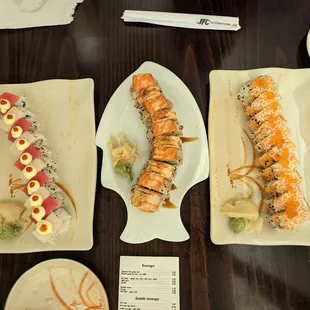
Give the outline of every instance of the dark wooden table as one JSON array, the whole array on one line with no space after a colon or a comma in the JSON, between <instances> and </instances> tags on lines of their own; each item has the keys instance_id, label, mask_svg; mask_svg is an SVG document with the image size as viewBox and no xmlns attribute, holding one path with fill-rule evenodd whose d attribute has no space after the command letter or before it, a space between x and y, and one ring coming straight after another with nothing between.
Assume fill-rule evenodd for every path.
<instances>
[{"instance_id":1,"label":"dark wooden table","mask_svg":"<svg viewBox=\"0 0 310 310\"><path fill-rule=\"evenodd\" d=\"M187 85L196 99L207 124L209 93L209 72L214 69L246 69L270 66L297 68L310 66L305 49L305 36L310 26L310 2L306 0L176 0L85 0L75 13L75 20L71 25L65 26L18 30L0 30L0 83L22 83L55 78L77 78L92 77L95 81L95 105L97 125L108 100L120 83L145 60L155 61L176 73ZM180 256L180 294L181 310L271 309L310 309L310 250L306 247L263 247L241 246L216 246L211 243L209 232L209 182L204 182L192 188L184 198L181 212L184 223L191 236L189 242L169 243L157 240L142 245L132 245L121 242L119 238L126 222L126 211L122 199L115 193L101 187L98 179L95 212L94 230L95 244L91 251L83 252L52 252L18 255L0 255L0 309L3 309L5 300L14 282L27 270L42 261L53 258L70 258L86 264L99 276L106 288L112 310L117 310L119 255L133 255ZM242 29L236 33L157 27L145 25L125 25L120 18L124 9L156 10L179 12L239 16ZM101 155L99 151L98 168L101 164Z\"/></svg>"}]
</instances>

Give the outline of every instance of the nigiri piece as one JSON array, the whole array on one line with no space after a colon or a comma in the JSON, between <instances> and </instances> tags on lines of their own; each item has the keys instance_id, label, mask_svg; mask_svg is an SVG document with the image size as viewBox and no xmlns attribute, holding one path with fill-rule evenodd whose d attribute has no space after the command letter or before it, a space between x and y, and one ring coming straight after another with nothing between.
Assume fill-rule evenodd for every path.
<instances>
[{"instance_id":1,"label":"nigiri piece","mask_svg":"<svg viewBox=\"0 0 310 310\"><path fill-rule=\"evenodd\" d=\"M4 130L5 132L9 132L10 130L18 120L23 118L25 115L25 113L16 107L13 106L6 114L5 113L2 119L0 119L0 129Z\"/></svg>"},{"instance_id":2,"label":"nigiri piece","mask_svg":"<svg viewBox=\"0 0 310 310\"><path fill-rule=\"evenodd\" d=\"M160 174L153 172L151 172L146 170L141 173L137 183L139 186L147 188L164 194L165 196L168 193L171 187L171 182Z\"/></svg>"},{"instance_id":3,"label":"nigiri piece","mask_svg":"<svg viewBox=\"0 0 310 310\"><path fill-rule=\"evenodd\" d=\"M292 153L296 148L295 144L291 141L290 140L286 140L281 147L274 147L260 157L259 160L260 165L264 168L266 168L274 164L280 160L281 156L283 156L284 149L285 150L286 150L290 153Z\"/></svg>"},{"instance_id":4,"label":"nigiri piece","mask_svg":"<svg viewBox=\"0 0 310 310\"><path fill-rule=\"evenodd\" d=\"M46 165L41 159L37 158L30 163L30 164L25 166L25 167L22 171L21 175L21 179L24 181L28 181L34 178L38 172L42 171L45 167Z\"/></svg>"},{"instance_id":5,"label":"nigiri piece","mask_svg":"<svg viewBox=\"0 0 310 310\"><path fill-rule=\"evenodd\" d=\"M133 192L131 200L132 205L145 212L155 212L163 202L162 195L159 193L143 188L139 186L135 186L133 190Z\"/></svg>"},{"instance_id":6,"label":"nigiri piece","mask_svg":"<svg viewBox=\"0 0 310 310\"><path fill-rule=\"evenodd\" d=\"M32 123L24 118L22 118L18 120L10 130L8 134L8 140L12 142L13 142L22 135L22 134L30 129L32 125Z\"/></svg>"},{"instance_id":7,"label":"nigiri piece","mask_svg":"<svg viewBox=\"0 0 310 310\"><path fill-rule=\"evenodd\" d=\"M26 149L25 152L23 152L15 163L14 165L19 169L22 170L24 169L26 165L28 165L34 160L40 157L43 154L34 146L32 145Z\"/></svg>"},{"instance_id":8,"label":"nigiri piece","mask_svg":"<svg viewBox=\"0 0 310 310\"><path fill-rule=\"evenodd\" d=\"M44 187L41 187L27 199L24 205L29 210L30 210L35 207L44 205L43 204L44 200L50 196L50 192Z\"/></svg>"},{"instance_id":9,"label":"nigiri piece","mask_svg":"<svg viewBox=\"0 0 310 310\"><path fill-rule=\"evenodd\" d=\"M133 81L132 86L133 84L133 90L137 93L141 91L143 89L154 86L157 86L157 83L152 74L146 73L144 74L137 74L133 76Z\"/></svg>"},{"instance_id":10,"label":"nigiri piece","mask_svg":"<svg viewBox=\"0 0 310 310\"><path fill-rule=\"evenodd\" d=\"M280 99L280 97L276 92L270 91L266 91L261 94L248 105L245 110L245 114L250 117L257 113L272 103L275 102Z\"/></svg>"},{"instance_id":11,"label":"nigiri piece","mask_svg":"<svg viewBox=\"0 0 310 310\"><path fill-rule=\"evenodd\" d=\"M147 164L145 170L148 171L157 173L161 175L165 178L171 181L172 181L176 168L173 166L169 164L161 162L150 160Z\"/></svg>"},{"instance_id":12,"label":"nigiri piece","mask_svg":"<svg viewBox=\"0 0 310 310\"><path fill-rule=\"evenodd\" d=\"M169 146L155 146L153 150L153 152L152 159L155 160L167 162L174 164L178 164L182 163L182 152L180 148L177 148Z\"/></svg>"},{"instance_id":13,"label":"nigiri piece","mask_svg":"<svg viewBox=\"0 0 310 310\"><path fill-rule=\"evenodd\" d=\"M35 237L43 243L48 243L46 242L53 243L54 238L53 238L56 233L61 229L62 225L62 221L53 213L52 213L43 221L47 221L43 223L46 225L47 224L51 225L51 232L48 234L43 234L39 232L38 233L38 228L32 232ZM41 222L40 220L37 225Z\"/></svg>"},{"instance_id":14,"label":"nigiri piece","mask_svg":"<svg viewBox=\"0 0 310 310\"><path fill-rule=\"evenodd\" d=\"M254 131L264 122L269 118L273 119L276 123L275 117L279 117L283 119L283 110L281 106L278 102L273 102L265 108L256 114L249 120L248 125L251 130Z\"/></svg>"},{"instance_id":15,"label":"nigiri piece","mask_svg":"<svg viewBox=\"0 0 310 310\"><path fill-rule=\"evenodd\" d=\"M20 97L13 94L7 93L2 93L4 94L0 95L0 115L3 115L7 113L11 108L14 104L20 100Z\"/></svg>"},{"instance_id":16,"label":"nigiri piece","mask_svg":"<svg viewBox=\"0 0 310 310\"><path fill-rule=\"evenodd\" d=\"M172 105L163 95L159 95L153 99L149 99L144 101L144 104L147 110L151 115L157 111L164 109L171 108L172 106Z\"/></svg>"},{"instance_id":17,"label":"nigiri piece","mask_svg":"<svg viewBox=\"0 0 310 310\"><path fill-rule=\"evenodd\" d=\"M47 215L48 215L54 210L60 206L59 202L52 196L50 196L48 197L44 200L42 205L44 208Z\"/></svg>"},{"instance_id":18,"label":"nigiri piece","mask_svg":"<svg viewBox=\"0 0 310 310\"><path fill-rule=\"evenodd\" d=\"M182 136L182 127L174 120L167 119L159 122L153 123L152 127L154 136L171 135Z\"/></svg>"},{"instance_id":19,"label":"nigiri piece","mask_svg":"<svg viewBox=\"0 0 310 310\"><path fill-rule=\"evenodd\" d=\"M265 153L275 146L278 147L282 147L284 143L288 138L290 134L290 130L286 127L282 127L284 128L278 128L274 130L274 132L256 144L255 148L257 152L262 153L260 154Z\"/></svg>"},{"instance_id":20,"label":"nigiri piece","mask_svg":"<svg viewBox=\"0 0 310 310\"><path fill-rule=\"evenodd\" d=\"M253 80L249 88L250 88L249 93L250 93L250 97L255 98L256 98L261 94L267 91L275 91L277 87L276 84L270 76L266 75L262 75Z\"/></svg>"}]
</instances>

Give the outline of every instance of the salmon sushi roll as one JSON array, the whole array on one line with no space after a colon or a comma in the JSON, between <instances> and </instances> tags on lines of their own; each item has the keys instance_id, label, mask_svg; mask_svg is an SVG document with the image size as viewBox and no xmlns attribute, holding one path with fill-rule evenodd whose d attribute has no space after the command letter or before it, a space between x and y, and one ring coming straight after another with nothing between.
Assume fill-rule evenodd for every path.
<instances>
[{"instance_id":1,"label":"salmon sushi roll","mask_svg":"<svg viewBox=\"0 0 310 310\"><path fill-rule=\"evenodd\" d=\"M288 138L290 134L290 130L286 127L282 127L284 128L278 128L271 134L256 144L255 148L258 153L262 154L267 152L271 149L276 146L278 147L282 147L284 143Z\"/></svg>"},{"instance_id":2,"label":"salmon sushi roll","mask_svg":"<svg viewBox=\"0 0 310 310\"><path fill-rule=\"evenodd\" d=\"M162 92L159 86L150 86L150 87L143 89L138 93L135 99L138 104L139 105L143 105L144 101L154 98L162 94Z\"/></svg>"},{"instance_id":3,"label":"salmon sushi roll","mask_svg":"<svg viewBox=\"0 0 310 310\"><path fill-rule=\"evenodd\" d=\"M177 165L182 163L183 158L181 149L170 146L155 146L153 150L152 159L154 160L166 162L168 163Z\"/></svg>"},{"instance_id":4,"label":"salmon sushi roll","mask_svg":"<svg viewBox=\"0 0 310 310\"><path fill-rule=\"evenodd\" d=\"M162 121L167 120L176 120L176 112L172 109L165 109L157 111L151 115L151 118L153 123Z\"/></svg>"},{"instance_id":5,"label":"salmon sushi roll","mask_svg":"<svg viewBox=\"0 0 310 310\"><path fill-rule=\"evenodd\" d=\"M270 91L266 91L261 94L248 105L245 110L245 114L250 117L259 112L272 103L275 102L280 99L280 97L276 92Z\"/></svg>"},{"instance_id":6,"label":"salmon sushi roll","mask_svg":"<svg viewBox=\"0 0 310 310\"><path fill-rule=\"evenodd\" d=\"M283 118L283 112L282 108L278 102L274 102L256 114L249 120L248 125L251 130L254 131L260 127L263 122L264 122L270 117L273 119L277 117L279 117Z\"/></svg>"},{"instance_id":7,"label":"salmon sushi roll","mask_svg":"<svg viewBox=\"0 0 310 310\"><path fill-rule=\"evenodd\" d=\"M132 196L131 201L132 205L144 212L154 212L160 207L164 200L163 201L163 196L159 193L143 188L139 186L135 186L132 191Z\"/></svg>"},{"instance_id":8,"label":"salmon sushi roll","mask_svg":"<svg viewBox=\"0 0 310 310\"><path fill-rule=\"evenodd\" d=\"M169 164L161 162L150 160L147 164L145 168L146 171L153 172L159 174L165 178L170 181L173 179L176 169L175 167Z\"/></svg>"},{"instance_id":9,"label":"salmon sushi roll","mask_svg":"<svg viewBox=\"0 0 310 310\"><path fill-rule=\"evenodd\" d=\"M176 148L180 149L182 146L182 141L179 137L175 136L156 136L154 139L153 146L156 147L163 146L167 146Z\"/></svg>"},{"instance_id":10,"label":"salmon sushi roll","mask_svg":"<svg viewBox=\"0 0 310 310\"><path fill-rule=\"evenodd\" d=\"M274 147L259 158L259 164L263 167L261 168L265 168L269 167L279 161L281 157L282 157L284 152L292 153L296 148L295 144L291 141L290 140L286 140L281 147Z\"/></svg>"},{"instance_id":11,"label":"salmon sushi roll","mask_svg":"<svg viewBox=\"0 0 310 310\"><path fill-rule=\"evenodd\" d=\"M157 86L157 83L152 74L147 73L145 74L137 74L133 76L132 85L134 91L135 91L137 95L140 91L149 87Z\"/></svg>"},{"instance_id":12,"label":"salmon sushi roll","mask_svg":"<svg viewBox=\"0 0 310 310\"><path fill-rule=\"evenodd\" d=\"M146 109L150 114L151 115L155 113L157 111L164 109L171 109L172 107L172 106L171 102L166 99L163 95L160 95L154 98L145 100L144 103Z\"/></svg>"},{"instance_id":13,"label":"salmon sushi roll","mask_svg":"<svg viewBox=\"0 0 310 310\"><path fill-rule=\"evenodd\" d=\"M168 196L169 191L171 187L171 181L170 181L160 174L153 172L151 172L146 170L141 173L137 183L139 186L164 194L165 197Z\"/></svg>"},{"instance_id":14,"label":"salmon sushi roll","mask_svg":"<svg viewBox=\"0 0 310 310\"><path fill-rule=\"evenodd\" d=\"M164 120L159 122L153 123L152 127L153 131L153 135L156 137L157 136L169 135L182 136L182 126L179 125L177 121L168 119L169 120Z\"/></svg>"}]
</instances>

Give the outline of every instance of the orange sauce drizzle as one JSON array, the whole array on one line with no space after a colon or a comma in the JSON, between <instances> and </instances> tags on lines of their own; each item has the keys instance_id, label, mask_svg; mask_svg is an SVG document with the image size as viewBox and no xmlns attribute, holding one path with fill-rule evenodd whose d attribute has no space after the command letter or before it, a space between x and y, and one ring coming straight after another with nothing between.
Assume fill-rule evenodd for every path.
<instances>
[{"instance_id":1,"label":"orange sauce drizzle","mask_svg":"<svg viewBox=\"0 0 310 310\"><path fill-rule=\"evenodd\" d=\"M51 275L50 273L49 277L49 281L53 292L56 298L61 305L67 310L71 310L73 309L69 307L61 297L57 290Z\"/></svg>"},{"instance_id":2,"label":"orange sauce drizzle","mask_svg":"<svg viewBox=\"0 0 310 310\"><path fill-rule=\"evenodd\" d=\"M10 174L9 177L8 186L9 184L10 196L11 198L15 196L14 195L15 191L20 189L24 188L25 184L22 184L22 179L18 178L14 180L12 174Z\"/></svg>"},{"instance_id":3,"label":"orange sauce drizzle","mask_svg":"<svg viewBox=\"0 0 310 310\"><path fill-rule=\"evenodd\" d=\"M245 166L247 161L247 158L246 145L245 141L243 137L241 137L243 148L243 161L242 166Z\"/></svg>"},{"instance_id":4,"label":"orange sauce drizzle","mask_svg":"<svg viewBox=\"0 0 310 310\"><path fill-rule=\"evenodd\" d=\"M87 302L84 298L82 292L83 285L87 277L89 272L87 271L82 278L79 285L78 294L80 298L84 305L86 305L87 307L91 307L94 305L91 305L88 303Z\"/></svg>"},{"instance_id":5,"label":"orange sauce drizzle","mask_svg":"<svg viewBox=\"0 0 310 310\"><path fill-rule=\"evenodd\" d=\"M69 191L63 184L58 182L58 183L55 184L67 195L67 196L71 202L75 211L76 218L78 217L77 214L77 209L75 201L73 197Z\"/></svg>"},{"instance_id":6,"label":"orange sauce drizzle","mask_svg":"<svg viewBox=\"0 0 310 310\"><path fill-rule=\"evenodd\" d=\"M199 137L182 137L179 139L181 139L183 143L196 141L197 139L198 141Z\"/></svg>"},{"instance_id":7,"label":"orange sauce drizzle","mask_svg":"<svg viewBox=\"0 0 310 310\"><path fill-rule=\"evenodd\" d=\"M163 205L164 208L178 208L168 199L166 199Z\"/></svg>"},{"instance_id":8,"label":"orange sauce drizzle","mask_svg":"<svg viewBox=\"0 0 310 310\"><path fill-rule=\"evenodd\" d=\"M93 281L87 289L86 292L86 296L91 303L92 304L94 305L95 304L90 296L90 294L89 294L93 287L95 283L95 281Z\"/></svg>"}]
</instances>

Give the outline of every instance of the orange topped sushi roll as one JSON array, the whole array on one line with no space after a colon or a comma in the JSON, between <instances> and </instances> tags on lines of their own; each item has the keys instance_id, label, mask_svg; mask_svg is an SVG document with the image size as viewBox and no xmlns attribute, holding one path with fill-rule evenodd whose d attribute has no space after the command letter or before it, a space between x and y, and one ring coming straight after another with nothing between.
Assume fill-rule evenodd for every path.
<instances>
[{"instance_id":1,"label":"orange topped sushi roll","mask_svg":"<svg viewBox=\"0 0 310 310\"><path fill-rule=\"evenodd\" d=\"M182 130L180 125L174 120L167 119L159 122L153 123L152 127L153 131L153 134L156 138L156 136L169 135L173 135L182 136Z\"/></svg>"},{"instance_id":2,"label":"orange topped sushi roll","mask_svg":"<svg viewBox=\"0 0 310 310\"><path fill-rule=\"evenodd\" d=\"M162 109L164 110L159 110L155 112L151 115L152 123L157 122L169 119L172 120L176 120L176 112L172 109Z\"/></svg>"},{"instance_id":3,"label":"orange topped sushi roll","mask_svg":"<svg viewBox=\"0 0 310 310\"><path fill-rule=\"evenodd\" d=\"M153 145L154 147L163 146L168 146L176 148L181 148L182 144L182 142L180 138L176 136L156 136L154 140Z\"/></svg>"},{"instance_id":4,"label":"orange topped sushi roll","mask_svg":"<svg viewBox=\"0 0 310 310\"><path fill-rule=\"evenodd\" d=\"M294 151L296 147L294 143L290 140L286 140L281 147L277 147L277 146L274 147L264 154L259 158L259 164L263 167L261 168L266 168L278 162L283 155L284 151L290 153Z\"/></svg>"},{"instance_id":5,"label":"orange topped sushi roll","mask_svg":"<svg viewBox=\"0 0 310 310\"><path fill-rule=\"evenodd\" d=\"M250 117L262 110L269 105L274 102L275 102L280 99L280 97L276 92L270 91L266 91L261 94L248 105L245 110L245 114Z\"/></svg>"},{"instance_id":6,"label":"orange topped sushi roll","mask_svg":"<svg viewBox=\"0 0 310 310\"><path fill-rule=\"evenodd\" d=\"M182 163L182 152L180 148L177 148L169 146L155 146L153 150L152 160L162 161L174 164L178 164Z\"/></svg>"},{"instance_id":7,"label":"orange topped sushi roll","mask_svg":"<svg viewBox=\"0 0 310 310\"><path fill-rule=\"evenodd\" d=\"M139 186L147 188L154 191L162 193L166 195L169 191L171 187L171 182L163 176L160 174L153 172L145 170L143 170L137 182Z\"/></svg>"},{"instance_id":8,"label":"orange topped sushi roll","mask_svg":"<svg viewBox=\"0 0 310 310\"><path fill-rule=\"evenodd\" d=\"M267 75L262 75L264 76L260 76L253 80L249 88L250 97L254 99L255 98L256 98L261 94L267 91L273 91L277 89L276 84L271 77Z\"/></svg>"},{"instance_id":9,"label":"orange topped sushi roll","mask_svg":"<svg viewBox=\"0 0 310 310\"><path fill-rule=\"evenodd\" d=\"M274 102L269 105L256 114L249 120L248 125L252 131L254 131L264 122L270 117L273 119L278 118L283 118L282 113L283 115L283 111L282 108L278 102Z\"/></svg>"}]
</instances>

